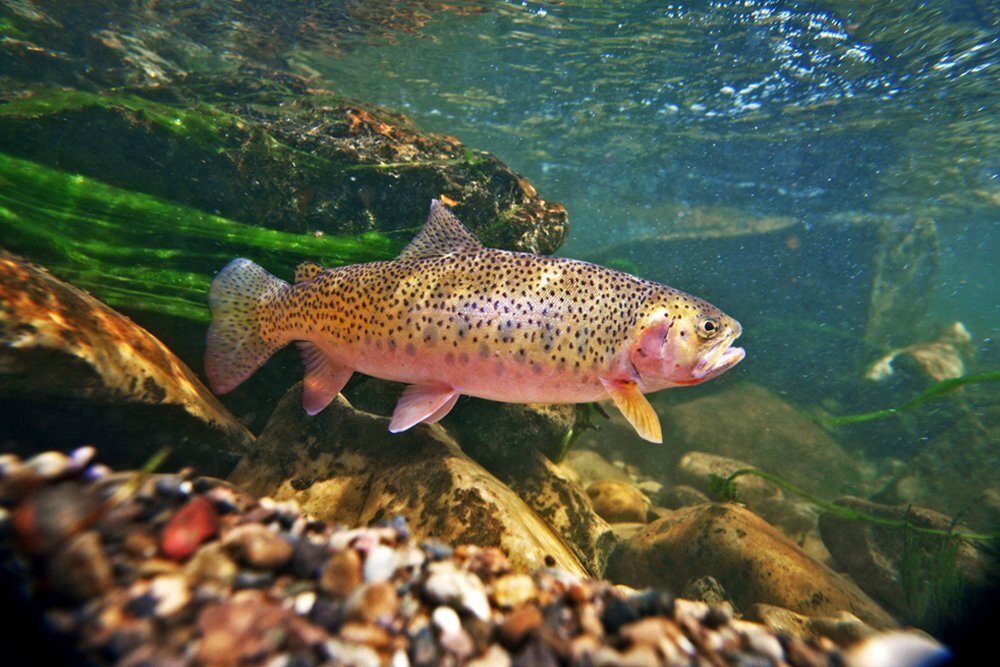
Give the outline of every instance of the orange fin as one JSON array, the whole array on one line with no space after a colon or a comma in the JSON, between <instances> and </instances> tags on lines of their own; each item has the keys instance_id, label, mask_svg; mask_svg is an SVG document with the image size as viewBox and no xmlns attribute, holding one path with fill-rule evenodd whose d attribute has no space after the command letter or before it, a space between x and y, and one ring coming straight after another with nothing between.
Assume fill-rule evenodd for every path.
<instances>
[{"instance_id":1,"label":"orange fin","mask_svg":"<svg viewBox=\"0 0 1000 667\"><path fill-rule=\"evenodd\" d=\"M353 370L339 364L323 353L321 349L313 343L305 341L296 342L305 370L303 397L303 406L308 415L315 415L324 409L340 392L352 375Z\"/></svg>"},{"instance_id":2,"label":"orange fin","mask_svg":"<svg viewBox=\"0 0 1000 667\"><path fill-rule=\"evenodd\" d=\"M615 381L602 379L601 381L614 403L641 438L654 443L662 443L662 435L660 422L657 415L648 401L638 388L635 382L629 381Z\"/></svg>"},{"instance_id":3,"label":"orange fin","mask_svg":"<svg viewBox=\"0 0 1000 667\"><path fill-rule=\"evenodd\" d=\"M434 199L431 204L429 215L419 233L400 253L398 259L423 259L463 253L475 252L484 248L475 236L438 200Z\"/></svg>"},{"instance_id":4,"label":"orange fin","mask_svg":"<svg viewBox=\"0 0 1000 667\"><path fill-rule=\"evenodd\" d=\"M388 431L395 433L404 431L421 422L433 423L443 418L453 407L459 395L450 385L440 384L424 384L420 385L410 385L405 388L401 397L394 410Z\"/></svg>"}]
</instances>

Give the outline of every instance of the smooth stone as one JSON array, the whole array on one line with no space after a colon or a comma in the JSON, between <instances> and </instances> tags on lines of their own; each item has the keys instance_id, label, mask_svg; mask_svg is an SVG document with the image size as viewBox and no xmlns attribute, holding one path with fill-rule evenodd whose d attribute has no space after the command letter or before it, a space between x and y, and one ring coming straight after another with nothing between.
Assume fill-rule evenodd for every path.
<instances>
[{"instance_id":1,"label":"smooth stone","mask_svg":"<svg viewBox=\"0 0 1000 667\"><path fill-rule=\"evenodd\" d=\"M104 457L138 469L161 447L168 444L176 449L174 456L198 465L200 470L214 475L228 471L236 460L229 452L243 452L253 441L253 435L237 421L191 369L149 332L87 293L60 280L41 268L0 248L0 365L5 371L0 390L0 439L16 442L46 442L49 447L72 448L83 442L100 442ZM59 467L71 467L72 461L59 454Z\"/></svg>"},{"instance_id":2,"label":"smooth stone","mask_svg":"<svg viewBox=\"0 0 1000 667\"><path fill-rule=\"evenodd\" d=\"M567 454L564 460L560 463L560 467L575 481L585 488L598 480L609 480L631 481L630 477L626 471L610 462L598 452L591 449L571 449Z\"/></svg>"},{"instance_id":3,"label":"smooth stone","mask_svg":"<svg viewBox=\"0 0 1000 667\"><path fill-rule=\"evenodd\" d=\"M497 606L503 608L513 608L536 599L538 592L537 588L532 577L522 573L504 575L494 581L492 588L492 597Z\"/></svg>"},{"instance_id":4,"label":"smooth stone","mask_svg":"<svg viewBox=\"0 0 1000 667\"><path fill-rule=\"evenodd\" d=\"M362 560L355 550L350 547L332 554L320 577L319 584L321 589L335 598L345 598L355 590L363 581Z\"/></svg>"},{"instance_id":5,"label":"smooth stone","mask_svg":"<svg viewBox=\"0 0 1000 667\"><path fill-rule=\"evenodd\" d=\"M587 487L587 493L597 514L610 523L633 522L645 523L651 503L648 498L630 482L615 480L599 480Z\"/></svg>"},{"instance_id":6,"label":"smooth stone","mask_svg":"<svg viewBox=\"0 0 1000 667\"><path fill-rule=\"evenodd\" d=\"M51 566L52 583L55 588L80 600L87 600L98 596L111 587L114 581L112 565L105 554L100 534L92 530L73 535L64 546L54 552Z\"/></svg>"},{"instance_id":7,"label":"smooth stone","mask_svg":"<svg viewBox=\"0 0 1000 667\"><path fill-rule=\"evenodd\" d=\"M881 526L870 522L849 520L828 512L820 517L819 524L823 542L836 561L863 589L909 622L925 627L935 625L940 610L922 605L920 601L937 596L939 604L960 607L967 592L983 589L987 585L992 565L988 554L969 541L924 534L892 526ZM855 497L846 496L836 499L835 504L855 511L892 521L907 521L916 526L961 534L963 527L954 525L951 517L930 509L907 504L895 506L881 504Z\"/></svg>"},{"instance_id":8,"label":"smooth stone","mask_svg":"<svg viewBox=\"0 0 1000 667\"><path fill-rule=\"evenodd\" d=\"M340 396L318 415L309 418L302 408L301 382L286 394L252 450L235 468L230 480L255 495L283 500L295 498L303 510L318 519L354 526L374 525L402 516L417 540L432 538L448 543L499 547L510 557L513 568L526 572L553 565L581 575L588 573L564 540L512 490L462 452L455 441L438 425L421 425L399 434L388 433L389 419L356 410Z\"/></svg>"},{"instance_id":9,"label":"smooth stone","mask_svg":"<svg viewBox=\"0 0 1000 667\"><path fill-rule=\"evenodd\" d=\"M454 605L484 621L489 621L491 610L485 587L481 579L473 573L456 568L452 562L433 563L429 568L430 574L424 584L424 592L433 600L439 603Z\"/></svg>"},{"instance_id":10,"label":"smooth stone","mask_svg":"<svg viewBox=\"0 0 1000 667\"><path fill-rule=\"evenodd\" d=\"M290 560L294 551L294 546L287 538L260 524L247 524L234 527L223 536L223 543L236 558L249 566L271 570L280 568Z\"/></svg>"},{"instance_id":11,"label":"smooth stone","mask_svg":"<svg viewBox=\"0 0 1000 667\"><path fill-rule=\"evenodd\" d=\"M716 503L677 510L674 514L648 525L646 529L625 543L612 555L606 575L612 581L635 587L657 587L681 591L687 582L705 575L711 575L723 586L737 607L744 609L758 603L772 604L811 616L830 616L843 610L850 611L878 629L897 628L895 620L851 582L810 557L776 529L740 505Z\"/></svg>"}]
</instances>

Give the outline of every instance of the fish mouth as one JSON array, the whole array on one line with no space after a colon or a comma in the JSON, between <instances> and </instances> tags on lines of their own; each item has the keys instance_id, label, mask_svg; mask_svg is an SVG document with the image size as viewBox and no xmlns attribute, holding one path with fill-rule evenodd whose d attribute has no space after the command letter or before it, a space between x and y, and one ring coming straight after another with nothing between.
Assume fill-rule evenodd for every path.
<instances>
[{"instance_id":1,"label":"fish mouth","mask_svg":"<svg viewBox=\"0 0 1000 667\"><path fill-rule=\"evenodd\" d=\"M692 370L692 377L702 380L709 379L725 372L741 361L745 356L745 350L740 347L732 347L732 343L739 337L741 331L737 329L728 336L722 339L705 354Z\"/></svg>"}]
</instances>

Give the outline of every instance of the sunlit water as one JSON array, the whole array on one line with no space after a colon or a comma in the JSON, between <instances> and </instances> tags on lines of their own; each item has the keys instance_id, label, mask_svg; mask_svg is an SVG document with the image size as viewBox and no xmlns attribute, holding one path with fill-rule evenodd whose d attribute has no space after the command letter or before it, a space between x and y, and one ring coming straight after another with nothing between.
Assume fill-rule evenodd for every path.
<instances>
[{"instance_id":1,"label":"sunlit water","mask_svg":"<svg viewBox=\"0 0 1000 667\"><path fill-rule=\"evenodd\" d=\"M1000 283L990 266L997 246L1000 203L1000 105L1000 40L996 10L987 3L810 3L760 2L626 3L491 3L492 11L467 15L435 14L420 32L398 36L398 44L353 47L344 57L330 58L306 48L290 56L291 66L320 71L338 92L405 111L424 127L456 135L469 144L495 153L533 181L543 197L564 202L574 227L563 254L588 255L597 245L669 230L674 220L655 217L660 204L733 206L750 215L786 215L818 225L835 221L838 215L864 213L924 215L937 221L943 241L943 273L936 299L938 317L964 320L982 339L996 333ZM750 271L768 271L755 257L722 258L742 263Z\"/></svg>"}]
</instances>

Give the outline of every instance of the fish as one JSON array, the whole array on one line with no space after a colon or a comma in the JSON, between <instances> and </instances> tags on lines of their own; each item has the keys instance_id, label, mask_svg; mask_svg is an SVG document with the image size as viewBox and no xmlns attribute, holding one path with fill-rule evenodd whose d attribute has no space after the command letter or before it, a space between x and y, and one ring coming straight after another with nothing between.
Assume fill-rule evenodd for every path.
<instances>
[{"instance_id":1,"label":"fish","mask_svg":"<svg viewBox=\"0 0 1000 667\"><path fill-rule=\"evenodd\" d=\"M208 294L211 315L205 357L205 372L211 389L218 394L228 393L253 374L273 353L294 341L304 362L303 407L310 416L319 413L335 398L355 372L407 384L390 418L389 431L399 433L421 423L436 423L448 414L462 395L510 403L587 403L610 399L643 440L662 442L661 422L645 395L665 388L698 384L724 373L743 359L746 351L732 344L742 333L741 324L708 302L669 286L584 261L486 247L436 198L421 229L396 259L328 268L306 261L297 267L292 285L276 277L247 258L234 259L215 276Z\"/></svg>"}]
</instances>

